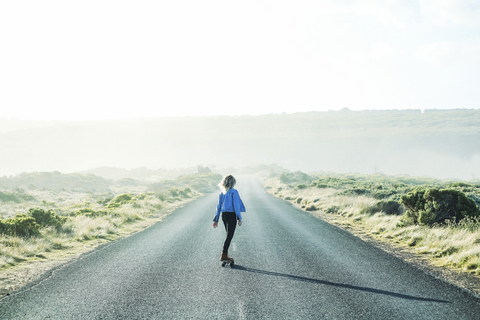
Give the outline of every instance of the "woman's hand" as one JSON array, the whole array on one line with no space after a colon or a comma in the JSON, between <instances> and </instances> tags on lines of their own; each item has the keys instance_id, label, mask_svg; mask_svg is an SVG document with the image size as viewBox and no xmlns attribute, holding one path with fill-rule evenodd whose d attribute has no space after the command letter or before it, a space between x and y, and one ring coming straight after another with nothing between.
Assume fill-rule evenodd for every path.
<instances>
[{"instance_id":1,"label":"woman's hand","mask_svg":"<svg viewBox=\"0 0 480 320\"><path fill-rule=\"evenodd\" d=\"M213 225L214 229L215 228L218 226L218 222L214 222Z\"/></svg>"},{"instance_id":2,"label":"woman's hand","mask_svg":"<svg viewBox=\"0 0 480 320\"><path fill-rule=\"evenodd\" d=\"M242 224L242 220L238 220L238 226L241 226Z\"/></svg>"}]
</instances>

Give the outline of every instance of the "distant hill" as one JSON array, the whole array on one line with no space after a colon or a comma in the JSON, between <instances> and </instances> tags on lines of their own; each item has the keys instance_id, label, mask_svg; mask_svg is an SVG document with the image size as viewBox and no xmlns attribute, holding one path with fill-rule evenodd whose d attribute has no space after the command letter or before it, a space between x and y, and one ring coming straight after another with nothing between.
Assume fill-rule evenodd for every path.
<instances>
[{"instance_id":1,"label":"distant hill","mask_svg":"<svg viewBox=\"0 0 480 320\"><path fill-rule=\"evenodd\" d=\"M8 131L0 131L0 176L35 171L87 172L90 168L113 167L130 169L145 167L149 170L184 168L194 168L198 165L222 167L242 167L265 163L276 163L290 170L346 172L427 175L443 178L455 178L468 179L480 175L480 110L440 110L368 111L352 111L346 109L339 111L249 116L181 117L101 121L41 122L32 127L17 119L17 129L11 124ZM127 173L121 171L105 173L101 175L113 179ZM0 120L3 124L12 120ZM142 176L141 170L134 175Z\"/></svg>"},{"instance_id":2,"label":"distant hill","mask_svg":"<svg viewBox=\"0 0 480 320\"><path fill-rule=\"evenodd\" d=\"M74 174L63 174L57 171L52 172L39 172L23 173L11 178L4 177L0 177L0 189L6 190L16 188L38 189L45 188L53 190L76 190L97 192L106 191L113 183L112 181L92 174L85 175L73 173Z\"/></svg>"},{"instance_id":3,"label":"distant hill","mask_svg":"<svg viewBox=\"0 0 480 320\"><path fill-rule=\"evenodd\" d=\"M105 178L114 180L129 179L134 179L143 181L150 182L168 179L174 179L181 175L188 174L192 174L197 172L197 167L174 169L169 170L165 169L159 169L155 170L144 167L135 168L129 170L120 168L108 167L100 167L82 171L78 173L85 174L91 174L99 176Z\"/></svg>"}]
</instances>

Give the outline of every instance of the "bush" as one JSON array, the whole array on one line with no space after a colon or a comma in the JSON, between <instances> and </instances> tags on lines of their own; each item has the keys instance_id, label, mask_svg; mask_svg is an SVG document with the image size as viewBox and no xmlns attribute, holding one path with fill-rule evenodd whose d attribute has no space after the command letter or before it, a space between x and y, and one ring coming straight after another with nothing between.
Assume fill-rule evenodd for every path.
<instances>
[{"instance_id":1,"label":"bush","mask_svg":"<svg viewBox=\"0 0 480 320\"><path fill-rule=\"evenodd\" d=\"M401 197L400 203L407 209L406 214L406 220L412 220L413 224L432 225L436 223L442 223L446 220L452 220L459 221L465 217L475 217L480 215L480 210L472 199L466 196L463 192L449 189L441 190L433 188L429 189L416 189Z\"/></svg>"},{"instance_id":2,"label":"bush","mask_svg":"<svg viewBox=\"0 0 480 320\"><path fill-rule=\"evenodd\" d=\"M36 223L34 218L26 215L27 214L17 214L14 218L10 218L4 221L0 220L0 233L13 236L30 236L39 234L39 227L41 226Z\"/></svg>"},{"instance_id":3,"label":"bush","mask_svg":"<svg viewBox=\"0 0 480 320\"><path fill-rule=\"evenodd\" d=\"M84 208L74 212L75 217L76 216L79 216L96 217L104 215L108 214L107 213L106 211L96 211L90 208Z\"/></svg>"},{"instance_id":4,"label":"bush","mask_svg":"<svg viewBox=\"0 0 480 320\"><path fill-rule=\"evenodd\" d=\"M341 195L356 196L365 195L370 195L371 193L371 191L367 189L353 188L354 189L349 189L342 191L337 194Z\"/></svg>"},{"instance_id":5,"label":"bush","mask_svg":"<svg viewBox=\"0 0 480 320\"><path fill-rule=\"evenodd\" d=\"M129 194L123 194L118 196L109 203L107 207L111 209L120 207L121 205L132 202L132 196ZM133 201L135 201L134 199Z\"/></svg>"},{"instance_id":6,"label":"bush","mask_svg":"<svg viewBox=\"0 0 480 320\"><path fill-rule=\"evenodd\" d=\"M385 199L397 194L397 192L398 191L389 189L390 190L384 190L376 191L372 194L375 199Z\"/></svg>"},{"instance_id":7,"label":"bush","mask_svg":"<svg viewBox=\"0 0 480 320\"><path fill-rule=\"evenodd\" d=\"M38 208L30 208L28 211L28 215L34 218L36 223L42 227L48 226L52 226L56 228L62 226L65 222L67 218L58 215L54 212L51 210L46 211L42 209Z\"/></svg>"},{"instance_id":8,"label":"bush","mask_svg":"<svg viewBox=\"0 0 480 320\"><path fill-rule=\"evenodd\" d=\"M327 213L333 214L337 214L340 210L340 207L338 206L332 206L328 208L324 211Z\"/></svg>"},{"instance_id":9,"label":"bush","mask_svg":"<svg viewBox=\"0 0 480 320\"><path fill-rule=\"evenodd\" d=\"M298 183L306 183L310 184L313 180L313 178L309 175L305 173L298 171L292 173L286 172L281 174L279 178L281 182L285 184Z\"/></svg>"},{"instance_id":10,"label":"bush","mask_svg":"<svg viewBox=\"0 0 480 320\"><path fill-rule=\"evenodd\" d=\"M112 201L115 203L126 203L131 200L132 200L132 196L129 194L123 194L118 196Z\"/></svg>"},{"instance_id":11,"label":"bush","mask_svg":"<svg viewBox=\"0 0 480 320\"><path fill-rule=\"evenodd\" d=\"M19 202L16 196L12 194L4 193L0 191L0 201L7 202L11 201L14 202L18 203Z\"/></svg>"},{"instance_id":12,"label":"bush","mask_svg":"<svg viewBox=\"0 0 480 320\"><path fill-rule=\"evenodd\" d=\"M403 208L399 202L391 200L390 201L386 201L382 200L383 201L379 201L374 205L364 210L364 213L371 214L373 214L379 212L383 212L388 215L402 215L404 212Z\"/></svg>"},{"instance_id":13,"label":"bush","mask_svg":"<svg viewBox=\"0 0 480 320\"><path fill-rule=\"evenodd\" d=\"M163 193L157 193L156 192L155 197L161 201L165 201L167 198L167 196Z\"/></svg>"},{"instance_id":14,"label":"bush","mask_svg":"<svg viewBox=\"0 0 480 320\"><path fill-rule=\"evenodd\" d=\"M468 197L474 201L478 208L479 206L480 208L480 197L474 194L469 194Z\"/></svg>"},{"instance_id":15,"label":"bush","mask_svg":"<svg viewBox=\"0 0 480 320\"><path fill-rule=\"evenodd\" d=\"M167 191L170 192L170 193L172 197L177 197L179 194L180 190L177 188L171 188Z\"/></svg>"},{"instance_id":16,"label":"bush","mask_svg":"<svg viewBox=\"0 0 480 320\"><path fill-rule=\"evenodd\" d=\"M455 182L457 183L452 183L447 185L447 187L475 187L475 185L468 184L463 182Z\"/></svg>"},{"instance_id":17,"label":"bush","mask_svg":"<svg viewBox=\"0 0 480 320\"><path fill-rule=\"evenodd\" d=\"M112 200L112 198L108 198L110 197L104 199L102 200L98 200L97 203L105 206L106 205Z\"/></svg>"}]
</instances>

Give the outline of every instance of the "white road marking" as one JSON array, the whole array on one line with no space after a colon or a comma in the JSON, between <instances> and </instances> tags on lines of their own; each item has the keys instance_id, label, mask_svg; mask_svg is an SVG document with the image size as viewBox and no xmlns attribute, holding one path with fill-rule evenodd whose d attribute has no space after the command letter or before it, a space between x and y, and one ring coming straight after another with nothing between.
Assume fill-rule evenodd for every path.
<instances>
[{"instance_id":1,"label":"white road marking","mask_svg":"<svg viewBox=\"0 0 480 320\"><path fill-rule=\"evenodd\" d=\"M239 319L246 319L246 315L244 307L244 302L242 301L238 301L238 302L237 306Z\"/></svg>"}]
</instances>

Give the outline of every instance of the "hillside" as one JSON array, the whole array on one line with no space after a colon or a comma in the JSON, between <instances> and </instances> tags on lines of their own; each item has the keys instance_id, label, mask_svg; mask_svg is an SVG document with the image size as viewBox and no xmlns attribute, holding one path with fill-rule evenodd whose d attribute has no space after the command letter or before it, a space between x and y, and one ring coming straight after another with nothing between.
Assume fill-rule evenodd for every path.
<instances>
[{"instance_id":1,"label":"hillside","mask_svg":"<svg viewBox=\"0 0 480 320\"><path fill-rule=\"evenodd\" d=\"M26 171L47 171L76 172L104 166L130 169L144 167L153 169L164 168L168 169L206 165L210 167L241 167L263 163L276 163L291 170L320 171L425 175L446 178L470 179L480 175L476 168L480 168L480 110L456 110L452 111L426 110L423 114L419 110L389 111L367 111L357 112L343 110L338 112L315 112L250 116L187 117L73 122L27 122L0 119L0 124L9 131L0 130L0 175L11 175Z\"/></svg>"}]
</instances>

